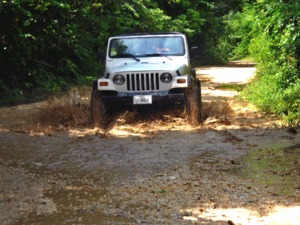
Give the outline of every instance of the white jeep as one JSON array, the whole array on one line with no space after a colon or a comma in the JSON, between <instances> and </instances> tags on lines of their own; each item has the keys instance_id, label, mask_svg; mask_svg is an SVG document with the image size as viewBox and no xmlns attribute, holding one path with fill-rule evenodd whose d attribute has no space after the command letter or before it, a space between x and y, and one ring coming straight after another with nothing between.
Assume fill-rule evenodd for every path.
<instances>
[{"instance_id":1,"label":"white jeep","mask_svg":"<svg viewBox=\"0 0 300 225\"><path fill-rule=\"evenodd\" d=\"M192 124L198 124L201 120L201 91L200 80L196 78L195 71L191 69L189 51L186 37L184 34L176 32L169 32L165 33L131 34L109 37L106 54L102 56L103 61L105 58L105 71L101 78L94 82L91 98L91 113L92 123L102 127L107 125L107 108L116 104L120 105L153 105L166 104L167 102L185 104L186 111Z\"/></svg>"}]
</instances>

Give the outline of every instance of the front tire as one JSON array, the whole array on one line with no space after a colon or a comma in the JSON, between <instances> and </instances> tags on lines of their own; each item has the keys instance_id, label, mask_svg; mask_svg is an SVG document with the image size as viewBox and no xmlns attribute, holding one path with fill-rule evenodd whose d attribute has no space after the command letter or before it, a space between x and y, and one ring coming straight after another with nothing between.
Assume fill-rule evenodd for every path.
<instances>
[{"instance_id":1,"label":"front tire","mask_svg":"<svg viewBox=\"0 0 300 225\"><path fill-rule=\"evenodd\" d=\"M198 126L202 119L202 109L201 90L201 84L199 79L196 79L194 83L194 86L189 90L187 90L186 95L185 103L186 113L187 113L189 122L193 125Z\"/></svg>"},{"instance_id":2,"label":"front tire","mask_svg":"<svg viewBox=\"0 0 300 225\"><path fill-rule=\"evenodd\" d=\"M107 125L107 107L105 103L102 100L100 92L96 90L93 90L91 96L91 120L93 125L103 128Z\"/></svg>"}]
</instances>

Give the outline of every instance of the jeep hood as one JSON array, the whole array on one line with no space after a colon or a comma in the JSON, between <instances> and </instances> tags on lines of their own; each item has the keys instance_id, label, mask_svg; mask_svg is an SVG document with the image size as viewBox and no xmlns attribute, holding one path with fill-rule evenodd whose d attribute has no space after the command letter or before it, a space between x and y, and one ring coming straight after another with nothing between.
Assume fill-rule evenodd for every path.
<instances>
[{"instance_id":1,"label":"jeep hood","mask_svg":"<svg viewBox=\"0 0 300 225\"><path fill-rule=\"evenodd\" d=\"M156 71L176 71L185 64L181 61L182 60L178 61L171 59L166 59L165 61L161 61L157 62L142 60L138 62L125 62L122 64L118 66L113 68L112 67L110 71L106 71L111 74L120 73L133 72L137 72Z\"/></svg>"}]
</instances>

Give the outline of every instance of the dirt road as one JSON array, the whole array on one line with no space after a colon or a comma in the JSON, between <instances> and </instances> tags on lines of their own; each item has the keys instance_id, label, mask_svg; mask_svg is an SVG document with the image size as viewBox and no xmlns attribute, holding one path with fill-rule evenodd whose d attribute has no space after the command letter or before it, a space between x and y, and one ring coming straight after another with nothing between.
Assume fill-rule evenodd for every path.
<instances>
[{"instance_id":1,"label":"dirt road","mask_svg":"<svg viewBox=\"0 0 300 225\"><path fill-rule=\"evenodd\" d=\"M240 89L255 72L253 67L240 67L205 67L197 69L197 76L202 82L202 93L204 122L198 127L190 126L181 108L173 109L122 109L112 117L112 122L106 131L92 127L89 122L89 102L90 88L74 89L67 95L52 98L47 101L28 105L0 108L0 224L168 224L300 224L300 139L299 130L282 128L280 120L261 113L252 106L236 97L238 92L227 88Z\"/></svg>"}]
</instances>

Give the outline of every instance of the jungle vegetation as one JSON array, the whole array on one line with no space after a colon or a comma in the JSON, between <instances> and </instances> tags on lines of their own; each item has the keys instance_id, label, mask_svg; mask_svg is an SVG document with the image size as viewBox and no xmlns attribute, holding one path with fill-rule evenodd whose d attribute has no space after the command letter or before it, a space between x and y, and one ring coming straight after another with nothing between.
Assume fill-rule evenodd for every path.
<instances>
[{"instance_id":1,"label":"jungle vegetation","mask_svg":"<svg viewBox=\"0 0 300 225\"><path fill-rule=\"evenodd\" d=\"M243 91L243 96L265 111L281 116L290 124L299 124L300 112L300 79L299 75L300 33L300 4L298 0L123 0L88 0L84 1L74 0L0 0L0 105L8 105L35 101L55 93L64 91L75 85L90 84L101 72L103 68L96 56L99 49L104 49L108 37L112 35L135 32L181 31L189 37L190 45L199 46L200 54L195 64L202 65L225 63L229 60L250 57L257 61L257 74L255 80Z\"/></svg>"}]
</instances>

